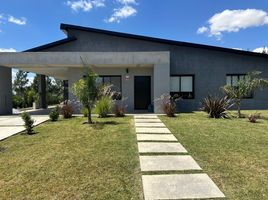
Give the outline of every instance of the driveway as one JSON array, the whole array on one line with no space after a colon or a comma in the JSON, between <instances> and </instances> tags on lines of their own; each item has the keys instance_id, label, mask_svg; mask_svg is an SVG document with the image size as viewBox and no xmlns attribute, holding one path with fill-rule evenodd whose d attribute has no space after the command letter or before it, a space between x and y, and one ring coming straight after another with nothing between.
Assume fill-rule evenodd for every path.
<instances>
[{"instance_id":1,"label":"driveway","mask_svg":"<svg viewBox=\"0 0 268 200\"><path fill-rule=\"evenodd\" d=\"M5 139L11 136L21 132L25 130L23 121L19 115L8 115L6 116L0 116L0 141ZM36 126L48 120L50 118L46 115L32 115L32 117L34 120L34 126Z\"/></svg>"}]
</instances>

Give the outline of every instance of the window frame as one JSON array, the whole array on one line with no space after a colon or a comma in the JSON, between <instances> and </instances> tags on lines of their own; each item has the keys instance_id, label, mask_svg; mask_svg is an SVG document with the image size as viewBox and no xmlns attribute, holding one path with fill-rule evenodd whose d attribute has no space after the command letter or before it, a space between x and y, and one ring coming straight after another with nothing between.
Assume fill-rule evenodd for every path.
<instances>
[{"instance_id":1,"label":"window frame","mask_svg":"<svg viewBox=\"0 0 268 200\"><path fill-rule=\"evenodd\" d=\"M245 73L235 73L231 74L229 73L227 74L226 75L226 79L225 77L226 84L227 86L227 81L226 81L228 76L232 77L231 78L231 85L229 86L233 87L237 87L235 86L233 86L233 76L237 76L239 82L240 78L240 77L248 75ZM254 92L248 96L242 98L245 99L253 99L254 97Z\"/></svg>"},{"instance_id":2,"label":"window frame","mask_svg":"<svg viewBox=\"0 0 268 200\"><path fill-rule=\"evenodd\" d=\"M170 90L170 95L173 96L175 94L177 94L184 99L195 99L195 74L171 74L170 77L179 77L180 79L180 86L179 86L180 88L179 89L180 91L175 92L171 91ZM181 81L182 80L181 77L190 77L188 76L192 77L192 92L188 92L188 93L192 93L191 98L183 98L183 95L180 94L185 93L187 92L181 92L181 86L182 86Z\"/></svg>"}]
</instances>

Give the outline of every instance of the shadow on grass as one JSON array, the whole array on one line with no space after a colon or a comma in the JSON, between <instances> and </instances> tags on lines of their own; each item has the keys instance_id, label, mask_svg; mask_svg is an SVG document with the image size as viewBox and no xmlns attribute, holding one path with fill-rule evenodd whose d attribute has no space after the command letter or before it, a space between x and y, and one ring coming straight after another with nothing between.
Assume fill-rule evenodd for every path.
<instances>
[{"instance_id":1,"label":"shadow on grass","mask_svg":"<svg viewBox=\"0 0 268 200\"><path fill-rule=\"evenodd\" d=\"M4 153L6 149L5 147L0 147L0 153Z\"/></svg>"},{"instance_id":2,"label":"shadow on grass","mask_svg":"<svg viewBox=\"0 0 268 200\"><path fill-rule=\"evenodd\" d=\"M103 122L93 122L92 124L88 124L88 122L85 122L82 124L86 124L91 126L95 129L99 130L103 129L105 125L115 125L122 124L115 121L105 121Z\"/></svg>"},{"instance_id":3,"label":"shadow on grass","mask_svg":"<svg viewBox=\"0 0 268 200\"><path fill-rule=\"evenodd\" d=\"M39 133L40 132L35 131L30 134L29 135L26 131L22 131L24 132L21 132L21 135L29 136L33 136Z\"/></svg>"}]
</instances>

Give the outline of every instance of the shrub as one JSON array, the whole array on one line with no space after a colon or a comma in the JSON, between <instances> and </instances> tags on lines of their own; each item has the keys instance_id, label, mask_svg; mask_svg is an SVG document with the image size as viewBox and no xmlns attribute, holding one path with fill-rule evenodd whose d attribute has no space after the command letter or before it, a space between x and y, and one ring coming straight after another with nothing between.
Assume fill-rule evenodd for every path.
<instances>
[{"instance_id":1,"label":"shrub","mask_svg":"<svg viewBox=\"0 0 268 200\"><path fill-rule=\"evenodd\" d=\"M95 108L96 113L98 114L100 118L102 118L107 117L109 113L111 113L114 103L110 96L102 96L97 102Z\"/></svg>"},{"instance_id":2,"label":"shrub","mask_svg":"<svg viewBox=\"0 0 268 200\"><path fill-rule=\"evenodd\" d=\"M127 100L123 98L122 100L119 100L115 102L114 108L113 110L116 117L124 117L126 112L127 105L125 104L125 100Z\"/></svg>"},{"instance_id":3,"label":"shrub","mask_svg":"<svg viewBox=\"0 0 268 200\"><path fill-rule=\"evenodd\" d=\"M33 127L34 121L31 117L29 113L24 112L24 113L21 114L21 118L22 118L24 122L24 126L26 129L27 134L31 135L31 134L35 133L33 131Z\"/></svg>"},{"instance_id":4,"label":"shrub","mask_svg":"<svg viewBox=\"0 0 268 200\"><path fill-rule=\"evenodd\" d=\"M59 108L57 105L55 108L51 109L50 114L49 112L49 116L51 120L52 121L58 121L59 117Z\"/></svg>"},{"instance_id":5,"label":"shrub","mask_svg":"<svg viewBox=\"0 0 268 200\"><path fill-rule=\"evenodd\" d=\"M72 117L73 113L74 112L73 107L69 102L64 102L66 103L62 106L61 111L62 114L65 119L70 118Z\"/></svg>"},{"instance_id":6,"label":"shrub","mask_svg":"<svg viewBox=\"0 0 268 200\"><path fill-rule=\"evenodd\" d=\"M210 118L227 118L227 112L226 112L233 104L232 105L230 98L229 100L227 96L223 97L220 97L214 96L208 95L210 96L205 97L201 104L202 104L201 110L208 113Z\"/></svg>"},{"instance_id":7,"label":"shrub","mask_svg":"<svg viewBox=\"0 0 268 200\"><path fill-rule=\"evenodd\" d=\"M251 114L248 116L249 122L254 123L256 123L258 121L256 120L260 118L260 113L253 113L255 114Z\"/></svg>"},{"instance_id":8,"label":"shrub","mask_svg":"<svg viewBox=\"0 0 268 200\"><path fill-rule=\"evenodd\" d=\"M182 99L177 95L176 94L172 96L168 94L162 94L160 98L155 101L159 102L162 109L165 114L169 117L175 117L176 109L177 105L176 105L178 100Z\"/></svg>"},{"instance_id":9,"label":"shrub","mask_svg":"<svg viewBox=\"0 0 268 200\"><path fill-rule=\"evenodd\" d=\"M84 117L88 117L88 109L84 108L83 108L81 109L81 113L82 113Z\"/></svg>"}]
</instances>

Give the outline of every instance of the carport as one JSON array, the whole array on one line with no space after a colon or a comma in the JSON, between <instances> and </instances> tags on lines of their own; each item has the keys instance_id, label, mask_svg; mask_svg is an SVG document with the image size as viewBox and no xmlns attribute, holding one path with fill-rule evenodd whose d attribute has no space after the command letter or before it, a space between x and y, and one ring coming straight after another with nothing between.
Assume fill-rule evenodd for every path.
<instances>
[{"instance_id":1,"label":"carport","mask_svg":"<svg viewBox=\"0 0 268 200\"><path fill-rule=\"evenodd\" d=\"M122 92L124 96L128 98L128 102L129 107L134 108L133 104L134 94L134 76L150 76L152 89L151 94L151 101L154 106L154 110L157 114L162 111L157 104L155 104L154 99L158 98L165 93L169 93L170 69L170 52L156 52L29 52L7 53L0 53L0 114L12 114L12 90L11 69L16 68L25 71L40 74L39 79L39 91L41 104L43 108L46 108L45 95L46 88L45 85L45 76L51 76L63 80L71 86L76 81L81 78L89 66L93 68L99 75L103 74L110 75L114 73L120 73L122 80ZM70 96L69 95L70 100L75 100L75 97L72 95L69 86L68 92L66 87L65 93L69 92Z\"/></svg>"}]
</instances>

